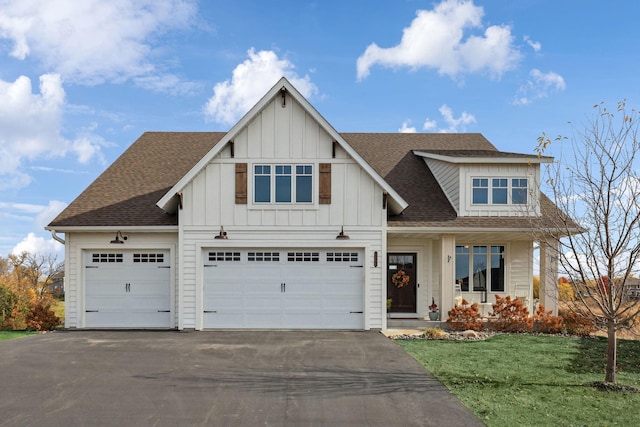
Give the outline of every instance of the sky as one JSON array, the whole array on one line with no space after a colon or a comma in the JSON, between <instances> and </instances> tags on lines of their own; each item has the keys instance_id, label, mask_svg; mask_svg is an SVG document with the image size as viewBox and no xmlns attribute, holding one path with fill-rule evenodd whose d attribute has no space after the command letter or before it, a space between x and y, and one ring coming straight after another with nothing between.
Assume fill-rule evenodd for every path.
<instances>
[{"instance_id":1,"label":"sky","mask_svg":"<svg viewBox=\"0 0 640 427\"><path fill-rule=\"evenodd\" d=\"M206 0L0 0L0 256L26 251L64 256L64 248L43 228L145 131L228 131L282 75L286 77L339 132L480 132L501 151L534 153L539 135L566 135L572 131L567 123L584 124L592 114L594 105L602 102L614 108L618 101L626 99L628 108L640 109L640 31L637 24L640 2L633 0L609 2L585 0L443 0L315 0L230 1Z\"/></svg>"}]
</instances>

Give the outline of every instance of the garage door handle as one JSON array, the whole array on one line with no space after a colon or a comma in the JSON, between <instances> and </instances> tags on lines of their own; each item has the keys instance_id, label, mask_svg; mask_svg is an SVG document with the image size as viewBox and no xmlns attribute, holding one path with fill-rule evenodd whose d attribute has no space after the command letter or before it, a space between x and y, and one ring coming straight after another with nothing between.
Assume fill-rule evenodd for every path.
<instances>
[{"instance_id":1,"label":"garage door handle","mask_svg":"<svg viewBox=\"0 0 640 427\"><path fill-rule=\"evenodd\" d=\"M282 293L286 292L286 283L281 283L281 293Z\"/></svg>"},{"instance_id":2,"label":"garage door handle","mask_svg":"<svg viewBox=\"0 0 640 427\"><path fill-rule=\"evenodd\" d=\"M86 313L90 313L99 312L99 310L85 310Z\"/></svg>"},{"instance_id":3,"label":"garage door handle","mask_svg":"<svg viewBox=\"0 0 640 427\"><path fill-rule=\"evenodd\" d=\"M208 310L204 310L204 313L217 313L217 311Z\"/></svg>"}]
</instances>

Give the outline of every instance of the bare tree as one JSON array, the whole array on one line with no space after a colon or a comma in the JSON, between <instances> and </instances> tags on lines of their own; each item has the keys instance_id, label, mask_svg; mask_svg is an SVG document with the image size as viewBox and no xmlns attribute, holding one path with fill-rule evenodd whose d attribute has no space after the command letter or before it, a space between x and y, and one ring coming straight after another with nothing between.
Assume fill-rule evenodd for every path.
<instances>
[{"instance_id":1,"label":"bare tree","mask_svg":"<svg viewBox=\"0 0 640 427\"><path fill-rule=\"evenodd\" d=\"M9 255L8 259L12 266L12 270L17 282L26 288L31 288L37 295L42 296L46 294L49 290L49 286L53 283L53 278L64 270L64 264L57 261L57 255L41 253L32 254L25 251L18 255Z\"/></svg>"},{"instance_id":2,"label":"bare tree","mask_svg":"<svg viewBox=\"0 0 640 427\"><path fill-rule=\"evenodd\" d=\"M620 102L615 112L609 112L603 104L596 105L594 117L580 130L575 130L570 138L558 137L560 148L571 150L568 158L561 158L548 169L550 178L547 183L556 204L564 214L559 215L557 211L544 213L555 216L553 227L561 232L552 237L560 267L574 288L575 299L567 302L571 311L593 322L596 327L606 332L608 339L605 382L616 383L617 331L633 327L640 311L640 300L629 298L629 278L637 272L640 253L640 180L638 176L640 145L638 138L638 111L626 109L625 102ZM538 152L542 153L552 141L544 134L539 138ZM565 214L575 221L583 228L577 232Z\"/></svg>"}]
</instances>

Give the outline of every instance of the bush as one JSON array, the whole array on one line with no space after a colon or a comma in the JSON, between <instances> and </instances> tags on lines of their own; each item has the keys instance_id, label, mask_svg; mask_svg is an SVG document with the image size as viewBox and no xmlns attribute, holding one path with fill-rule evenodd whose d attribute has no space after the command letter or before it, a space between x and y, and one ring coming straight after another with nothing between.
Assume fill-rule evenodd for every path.
<instances>
[{"instance_id":1,"label":"bush","mask_svg":"<svg viewBox=\"0 0 640 427\"><path fill-rule=\"evenodd\" d=\"M448 323L450 328L455 331L470 330L481 331L484 327L481 316L479 312L477 303L470 305L466 300L462 300L462 304L454 307L448 311L448 318L446 322Z\"/></svg>"},{"instance_id":2,"label":"bush","mask_svg":"<svg viewBox=\"0 0 640 427\"><path fill-rule=\"evenodd\" d=\"M490 316L497 317L491 323L491 327L497 331L504 332L514 332L519 333L531 331L533 326L533 319L529 317L529 311L520 298L513 299L508 295L503 298L496 294L496 303L492 304L493 310Z\"/></svg>"},{"instance_id":3,"label":"bush","mask_svg":"<svg viewBox=\"0 0 640 427\"><path fill-rule=\"evenodd\" d=\"M26 318L26 323L27 329L37 331L51 331L61 324L61 320L51 309L50 305L40 301L32 306Z\"/></svg>"},{"instance_id":4,"label":"bush","mask_svg":"<svg viewBox=\"0 0 640 427\"><path fill-rule=\"evenodd\" d=\"M430 339L442 339L446 337L447 337L447 333L441 329L436 327L437 328L426 328L424 332L425 336Z\"/></svg>"},{"instance_id":5,"label":"bush","mask_svg":"<svg viewBox=\"0 0 640 427\"><path fill-rule=\"evenodd\" d=\"M543 304L539 304L534 314L534 318L533 319L535 328L540 332L547 334L555 334L562 333L565 327L564 323L564 319L560 316L554 316L551 311L546 312Z\"/></svg>"},{"instance_id":6,"label":"bush","mask_svg":"<svg viewBox=\"0 0 640 427\"><path fill-rule=\"evenodd\" d=\"M21 330L25 328L25 317L28 311L28 307L13 290L6 286L0 285L0 330Z\"/></svg>"},{"instance_id":7,"label":"bush","mask_svg":"<svg viewBox=\"0 0 640 427\"><path fill-rule=\"evenodd\" d=\"M579 314L569 310L559 313L564 319L565 326L567 333L574 335L585 337L589 336L596 331L596 327L590 319L584 317Z\"/></svg>"}]
</instances>

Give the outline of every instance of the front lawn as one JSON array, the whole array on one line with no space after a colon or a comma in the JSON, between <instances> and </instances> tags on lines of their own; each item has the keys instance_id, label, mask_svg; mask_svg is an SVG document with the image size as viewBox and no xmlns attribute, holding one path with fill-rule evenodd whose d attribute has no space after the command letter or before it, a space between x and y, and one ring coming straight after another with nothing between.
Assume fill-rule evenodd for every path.
<instances>
[{"instance_id":1,"label":"front lawn","mask_svg":"<svg viewBox=\"0 0 640 427\"><path fill-rule=\"evenodd\" d=\"M12 339L35 334L35 332L25 331L0 331L0 341Z\"/></svg>"},{"instance_id":2,"label":"front lawn","mask_svg":"<svg viewBox=\"0 0 640 427\"><path fill-rule=\"evenodd\" d=\"M606 357L606 338L575 338L551 336L517 335L498 335L483 341L397 340L401 346L440 380L489 426L587 426L640 425L640 393L604 392L591 387L588 383L603 380ZM640 388L640 341L620 340L618 347L618 381L623 384Z\"/></svg>"}]
</instances>

